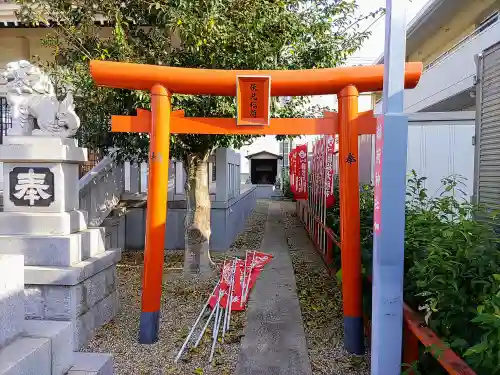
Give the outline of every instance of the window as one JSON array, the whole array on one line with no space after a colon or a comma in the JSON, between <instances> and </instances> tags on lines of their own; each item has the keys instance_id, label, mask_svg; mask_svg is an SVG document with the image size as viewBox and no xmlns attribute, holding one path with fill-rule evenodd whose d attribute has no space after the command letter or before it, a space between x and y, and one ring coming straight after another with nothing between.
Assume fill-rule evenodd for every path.
<instances>
[{"instance_id":1,"label":"window","mask_svg":"<svg viewBox=\"0 0 500 375\"><path fill-rule=\"evenodd\" d=\"M284 154L288 154L289 152L289 142L287 141L285 141L283 147L283 152Z\"/></svg>"},{"instance_id":2,"label":"window","mask_svg":"<svg viewBox=\"0 0 500 375\"><path fill-rule=\"evenodd\" d=\"M216 180L216 164L214 161L212 164L212 182L215 182Z\"/></svg>"},{"instance_id":3,"label":"window","mask_svg":"<svg viewBox=\"0 0 500 375\"><path fill-rule=\"evenodd\" d=\"M497 11L491 15L489 16L478 25L477 30L479 32L481 32L485 30L497 22L499 18L499 12Z\"/></svg>"},{"instance_id":4,"label":"window","mask_svg":"<svg viewBox=\"0 0 500 375\"><path fill-rule=\"evenodd\" d=\"M7 103L7 99L4 97L0 97L0 144L4 143L3 142L3 136L7 134L7 130L12 127L12 123L10 111L9 107Z\"/></svg>"}]
</instances>

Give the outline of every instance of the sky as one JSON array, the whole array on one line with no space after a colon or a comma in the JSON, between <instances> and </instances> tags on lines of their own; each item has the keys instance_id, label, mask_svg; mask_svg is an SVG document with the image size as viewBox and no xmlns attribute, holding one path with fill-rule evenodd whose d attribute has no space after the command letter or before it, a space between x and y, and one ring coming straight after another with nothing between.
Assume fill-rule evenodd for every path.
<instances>
[{"instance_id":1,"label":"sky","mask_svg":"<svg viewBox=\"0 0 500 375\"><path fill-rule=\"evenodd\" d=\"M384 47L385 25L385 18L383 15L375 24L373 19L367 20L360 24L360 32L368 28L372 31L372 35L363 45L359 51L358 51L349 58L347 65L359 64L370 65L383 53ZM244 147L239 151L242 155L241 168L241 173L248 173L248 161L245 157L249 152L250 154L262 151L268 151L274 153L279 153L279 146L274 136L267 136L256 139L251 146ZM366 14L374 11L386 5L386 0L355 0L359 6L358 10L359 14ZM411 21L429 0L407 0L407 13L406 20L407 24ZM336 108L336 98L333 94L324 96L314 97L314 104L326 105L332 108ZM359 105L359 111L371 110L371 97L367 95L360 98ZM307 138L308 144L316 137L312 136ZM304 138L302 142L307 141ZM396 1L404 1L402 0L393 0Z\"/></svg>"},{"instance_id":2,"label":"sky","mask_svg":"<svg viewBox=\"0 0 500 375\"><path fill-rule=\"evenodd\" d=\"M381 17L378 21L373 24L373 20L368 20L363 23L360 30L364 30L369 27L372 32L372 35L364 44L361 49L350 58L350 62L356 62L359 64L371 64L383 53L384 47L385 25L385 17ZM359 6L359 14L366 14L385 6L387 0L356 0L356 2ZM407 24L411 21L429 0L406 0L407 4L407 11L406 20ZM394 0L398 2L403 0Z\"/></svg>"}]
</instances>

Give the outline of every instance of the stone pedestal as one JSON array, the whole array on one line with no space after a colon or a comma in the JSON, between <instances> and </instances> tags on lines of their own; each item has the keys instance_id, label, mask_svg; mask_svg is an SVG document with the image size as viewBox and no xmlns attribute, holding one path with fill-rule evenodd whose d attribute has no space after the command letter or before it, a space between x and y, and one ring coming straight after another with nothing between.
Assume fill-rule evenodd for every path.
<instances>
[{"instance_id":1,"label":"stone pedestal","mask_svg":"<svg viewBox=\"0 0 500 375\"><path fill-rule=\"evenodd\" d=\"M105 249L105 234L102 228L87 228L87 213L79 209L78 165L88 160L86 149L78 147L76 140L52 137L26 136L6 136L0 148L0 161L4 162L3 171L4 189L3 193L4 211L0 213L0 254L24 255L25 313L26 319L64 321L71 322L73 329L72 349L77 350L86 344L97 328L106 323L116 314L118 306L116 290L116 264L120 259L121 249Z\"/></svg>"}]
</instances>

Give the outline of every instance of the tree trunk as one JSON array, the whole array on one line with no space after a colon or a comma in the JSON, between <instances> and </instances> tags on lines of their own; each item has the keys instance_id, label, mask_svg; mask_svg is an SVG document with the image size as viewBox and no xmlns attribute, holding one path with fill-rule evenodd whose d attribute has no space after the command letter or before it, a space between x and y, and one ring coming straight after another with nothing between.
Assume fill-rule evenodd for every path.
<instances>
[{"instance_id":1,"label":"tree trunk","mask_svg":"<svg viewBox=\"0 0 500 375\"><path fill-rule=\"evenodd\" d=\"M185 187L186 201L185 234L185 243L184 274L188 276L195 274L200 274L205 277L210 277L213 273L213 263L210 257L209 248L209 241L211 232L210 217L211 205L209 192L207 162L208 156L202 159L196 156L188 155L184 161L187 178Z\"/></svg>"}]
</instances>

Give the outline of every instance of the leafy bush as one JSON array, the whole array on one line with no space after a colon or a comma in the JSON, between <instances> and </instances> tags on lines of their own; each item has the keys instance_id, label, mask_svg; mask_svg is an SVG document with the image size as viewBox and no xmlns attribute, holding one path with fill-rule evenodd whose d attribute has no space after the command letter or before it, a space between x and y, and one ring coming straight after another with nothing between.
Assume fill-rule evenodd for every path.
<instances>
[{"instance_id":1,"label":"leafy bush","mask_svg":"<svg viewBox=\"0 0 500 375\"><path fill-rule=\"evenodd\" d=\"M500 260L499 241L494 230L497 221L494 215L485 220L473 219L485 216L485 211L457 197L464 180L461 176L452 176L442 180L442 188L432 197L424 187L425 177L418 177L413 170L407 185L405 248L405 301L415 309L422 312L428 325L459 355L463 357L479 374L500 375ZM371 274L372 261L373 191L372 186L362 186L360 194L361 234L362 254L365 274ZM444 373L435 362L427 361L424 354L420 368L426 374L439 374ZM339 209L338 204L329 211L329 224L336 233L340 233ZM368 284L364 291L364 301L370 301L371 289ZM339 267L341 256L337 254Z\"/></svg>"},{"instance_id":2,"label":"leafy bush","mask_svg":"<svg viewBox=\"0 0 500 375\"><path fill-rule=\"evenodd\" d=\"M283 180L283 193L285 197L290 199L294 199L294 195L291 190L291 186L290 181L288 177L284 177Z\"/></svg>"},{"instance_id":3,"label":"leafy bush","mask_svg":"<svg viewBox=\"0 0 500 375\"><path fill-rule=\"evenodd\" d=\"M499 240L493 229L496 221L494 216L487 220L473 220L477 216L484 216L484 211L465 201L459 201L456 197L456 192L460 192L459 187L463 182L461 178L454 176L443 179L443 190L435 197L429 197L426 190L422 185L424 180L413 173L408 184L408 194L409 198L406 209L405 260L406 271L405 278L405 298L407 302L424 313L429 326L441 337L480 374L500 375L500 253L498 249Z\"/></svg>"}]
</instances>

